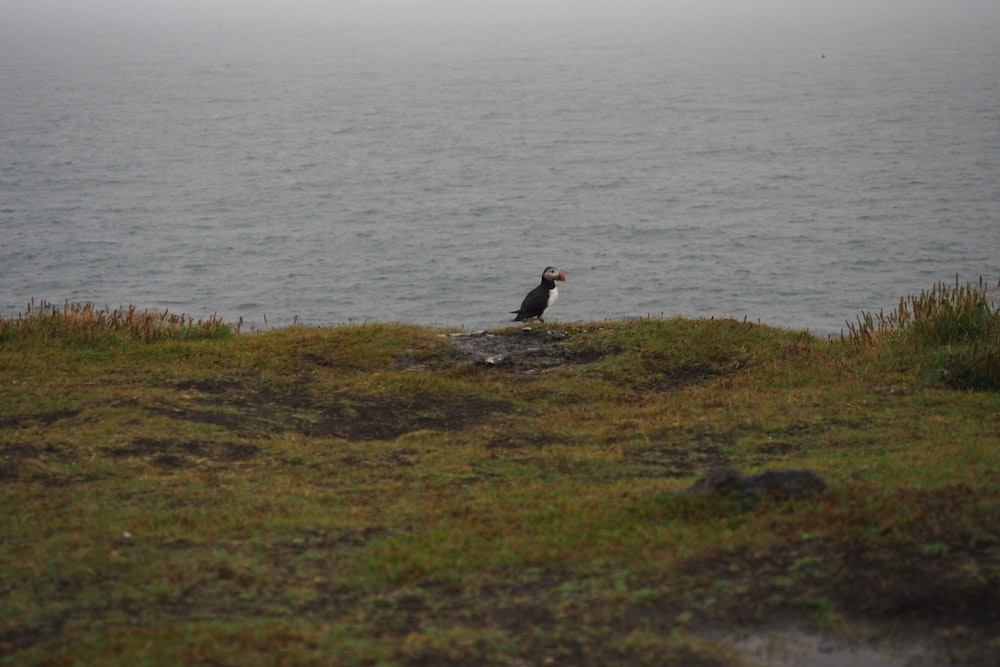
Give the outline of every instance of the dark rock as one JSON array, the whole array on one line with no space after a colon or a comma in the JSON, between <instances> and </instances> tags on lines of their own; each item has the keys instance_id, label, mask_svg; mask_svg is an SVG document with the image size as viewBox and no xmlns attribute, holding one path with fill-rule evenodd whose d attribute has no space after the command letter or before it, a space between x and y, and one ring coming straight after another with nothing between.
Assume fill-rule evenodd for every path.
<instances>
[{"instance_id":1,"label":"dark rock","mask_svg":"<svg viewBox=\"0 0 1000 667\"><path fill-rule=\"evenodd\" d=\"M718 468L709 471L686 490L686 495L698 495L723 494L731 492L742 492L746 477L736 470L728 468Z\"/></svg>"},{"instance_id":2,"label":"dark rock","mask_svg":"<svg viewBox=\"0 0 1000 667\"><path fill-rule=\"evenodd\" d=\"M537 330L526 327L507 334L491 334L484 331L472 333L448 334L447 337L457 350L460 357L481 365L494 366L506 366L525 371L535 371L561 365L566 362L565 356L556 345L567 338L566 332L551 330Z\"/></svg>"},{"instance_id":3,"label":"dark rock","mask_svg":"<svg viewBox=\"0 0 1000 667\"><path fill-rule=\"evenodd\" d=\"M808 470L797 469L769 470L749 477L729 467L710 471L685 491L686 495L717 495L738 494L747 500L756 501L766 497L780 500L804 498L823 492L826 488L825 482L816 474Z\"/></svg>"}]
</instances>

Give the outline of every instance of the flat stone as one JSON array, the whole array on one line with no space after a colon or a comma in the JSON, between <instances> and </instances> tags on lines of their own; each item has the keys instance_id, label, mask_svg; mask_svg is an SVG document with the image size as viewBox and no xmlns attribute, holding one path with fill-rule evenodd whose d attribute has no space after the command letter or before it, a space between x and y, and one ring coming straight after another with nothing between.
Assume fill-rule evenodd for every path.
<instances>
[{"instance_id":1,"label":"flat stone","mask_svg":"<svg viewBox=\"0 0 1000 667\"><path fill-rule=\"evenodd\" d=\"M508 366L526 372L541 370L565 364L567 360L556 345L568 337L567 332L552 330L537 330L526 327L507 334L493 334L482 331L463 333L447 334L446 337L456 349L460 357L477 364L492 366Z\"/></svg>"}]
</instances>

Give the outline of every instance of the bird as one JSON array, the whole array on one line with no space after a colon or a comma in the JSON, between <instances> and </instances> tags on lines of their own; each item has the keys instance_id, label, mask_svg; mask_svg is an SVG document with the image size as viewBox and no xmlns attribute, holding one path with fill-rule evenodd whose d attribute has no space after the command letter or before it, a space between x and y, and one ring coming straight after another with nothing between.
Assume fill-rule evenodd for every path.
<instances>
[{"instance_id":1,"label":"bird","mask_svg":"<svg viewBox=\"0 0 1000 667\"><path fill-rule=\"evenodd\" d=\"M544 323L544 317L555 303L558 297L558 290L554 281L566 281L566 273L555 267L549 266L543 271L540 284L530 291L525 297L519 309L511 312L517 315L513 321L526 321L532 319L537 319Z\"/></svg>"}]
</instances>

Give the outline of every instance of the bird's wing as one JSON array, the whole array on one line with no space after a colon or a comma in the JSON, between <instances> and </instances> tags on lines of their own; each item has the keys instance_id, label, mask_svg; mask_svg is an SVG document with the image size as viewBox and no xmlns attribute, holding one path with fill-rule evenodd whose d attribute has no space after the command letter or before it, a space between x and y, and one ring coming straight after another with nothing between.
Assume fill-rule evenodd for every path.
<instances>
[{"instance_id":1,"label":"bird's wing","mask_svg":"<svg viewBox=\"0 0 1000 667\"><path fill-rule=\"evenodd\" d=\"M539 313L543 311L548 303L549 290L545 289L544 285L539 285L530 291L524 299L521 305L520 312Z\"/></svg>"}]
</instances>

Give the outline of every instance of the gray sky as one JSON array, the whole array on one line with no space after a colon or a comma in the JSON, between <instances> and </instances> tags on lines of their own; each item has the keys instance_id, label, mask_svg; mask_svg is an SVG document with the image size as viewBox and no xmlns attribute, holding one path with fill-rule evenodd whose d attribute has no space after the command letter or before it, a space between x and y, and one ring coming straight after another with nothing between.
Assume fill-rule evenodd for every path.
<instances>
[{"instance_id":1,"label":"gray sky","mask_svg":"<svg viewBox=\"0 0 1000 667\"><path fill-rule=\"evenodd\" d=\"M135 22L151 23L164 21L241 23L250 20L341 20L366 19L482 21L519 20L534 18L556 19L568 16L636 19L646 17L682 22L690 20L744 20L755 17L769 17L777 19L822 21L843 17L855 20L989 20L1000 21L1000 0L837 0L833 2L817 0L1 0L0 5L0 22L7 26L23 24L104 25L125 25Z\"/></svg>"}]
</instances>

